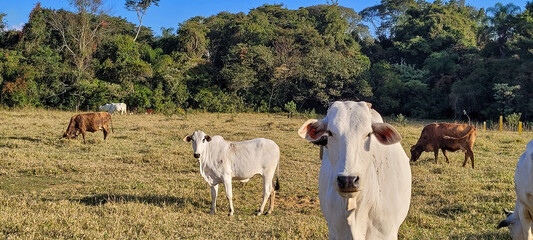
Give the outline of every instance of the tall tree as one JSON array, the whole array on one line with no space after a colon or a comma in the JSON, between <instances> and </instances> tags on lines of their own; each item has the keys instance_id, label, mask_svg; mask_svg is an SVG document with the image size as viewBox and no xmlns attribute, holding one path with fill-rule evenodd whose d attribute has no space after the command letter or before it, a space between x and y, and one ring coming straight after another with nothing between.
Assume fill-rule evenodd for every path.
<instances>
[{"instance_id":1,"label":"tall tree","mask_svg":"<svg viewBox=\"0 0 533 240\"><path fill-rule=\"evenodd\" d=\"M381 0L381 3L377 5L363 9L359 14L363 17L364 20L369 22L373 25L376 30L376 35L385 37L389 38L393 37L392 34L392 30L398 20L405 12L409 7L415 7L419 4L414 0ZM424 1L420 1L421 4L425 3Z\"/></svg>"},{"instance_id":2,"label":"tall tree","mask_svg":"<svg viewBox=\"0 0 533 240\"><path fill-rule=\"evenodd\" d=\"M102 0L70 0L70 4L77 10L75 14L62 10L55 11L49 20L52 27L59 35L61 39L62 48L66 50L67 54L76 68L76 73L78 81L82 76L86 77L91 75L91 70L89 67L93 54L96 49L98 41L101 37L101 29L107 25L103 19L104 15L103 4Z\"/></svg>"},{"instance_id":3,"label":"tall tree","mask_svg":"<svg viewBox=\"0 0 533 240\"><path fill-rule=\"evenodd\" d=\"M143 19L145 15L148 8L153 4L157 6L158 6L158 4L159 0L126 0L125 7L127 10L136 12L139 22L139 23L136 34L133 40L136 41L137 38L141 29Z\"/></svg>"},{"instance_id":4,"label":"tall tree","mask_svg":"<svg viewBox=\"0 0 533 240\"><path fill-rule=\"evenodd\" d=\"M505 47L507 42L513 35L515 28L515 22L516 16L521 8L511 3L504 5L498 2L494 7L488 8L487 12L494 14L489 19L492 25L492 32L496 35L498 47L502 58L506 58Z\"/></svg>"}]
</instances>

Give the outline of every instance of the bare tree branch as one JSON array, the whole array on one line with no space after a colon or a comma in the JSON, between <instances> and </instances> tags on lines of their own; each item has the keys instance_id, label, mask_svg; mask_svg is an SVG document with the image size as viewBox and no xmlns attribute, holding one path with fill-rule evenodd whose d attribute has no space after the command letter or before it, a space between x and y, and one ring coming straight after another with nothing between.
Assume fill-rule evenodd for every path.
<instances>
[{"instance_id":1,"label":"bare tree branch","mask_svg":"<svg viewBox=\"0 0 533 240\"><path fill-rule=\"evenodd\" d=\"M157 6L158 6L158 4L159 0L126 0L125 7L127 10L131 11L135 11L137 15L139 21L139 25L138 25L136 34L134 38L134 42L137 39L142 26L142 22L148 8L153 4Z\"/></svg>"}]
</instances>

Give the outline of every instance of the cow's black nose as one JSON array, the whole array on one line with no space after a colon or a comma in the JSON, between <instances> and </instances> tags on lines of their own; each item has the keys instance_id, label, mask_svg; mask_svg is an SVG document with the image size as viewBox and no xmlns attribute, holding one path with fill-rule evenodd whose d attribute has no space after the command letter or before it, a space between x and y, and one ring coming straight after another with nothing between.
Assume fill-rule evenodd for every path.
<instances>
[{"instance_id":1,"label":"cow's black nose","mask_svg":"<svg viewBox=\"0 0 533 240\"><path fill-rule=\"evenodd\" d=\"M200 154L194 153L194 158L200 158Z\"/></svg>"},{"instance_id":2,"label":"cow's black nose","mask_svg":"<svg viewBox=\"0 0 533 240\"><path fill-rule=\"evenodd\" d=\"M337 179L337 183L340 191L351 192L357 191L359 178L358 176L338 176Z\"/></svg>"}]
</instances>

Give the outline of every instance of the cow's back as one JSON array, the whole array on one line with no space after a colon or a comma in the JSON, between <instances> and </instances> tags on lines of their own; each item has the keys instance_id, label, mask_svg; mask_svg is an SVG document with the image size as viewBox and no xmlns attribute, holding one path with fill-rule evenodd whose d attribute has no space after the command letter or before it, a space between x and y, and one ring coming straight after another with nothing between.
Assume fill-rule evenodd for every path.
<instances>
[{"instance_id":1,"label":"cow's back","mask_svg":"<svg viewBox=\"0 0 533 240\"><path fill-rule=\"evenodd\" d=\"M258 174L263 172L266 169L275 169L279 161L280 153L278 145L273 140L262 138L257 138L255 139L238 142L229 142L229 148L226 154L227 159L231 161L232 169L237 176L242 175Z\"/></svg>"},{"instance_id":2,"label":"cow's back","mask_svg":"<svg viewBox=\"0 0 533 240\"><path fill-rule=\"evenodd\" d=\"M469 131L474 127L467 124L458 124L440 123L442 124L438 124L438 132L440 137L447 136L457 138L461 138L470 132Z\"/></svg>"},{"instance_id":3,"label":"cow's back","mask_svg":"<svg viewBox=\"0 0 533 240\"><path fill-rule=\"evenodd\" d=\"M465 146L465 144L469 145L471 149L475 141L476 135L476 130L473 126L466 124L457 124L441 123L438 128L439 138L439 144L444 147L448 146L452 149L458 149Z\"/></svg>"},{"instance_id":4,"label":"cow's back","mask_svg":"<svg viewBox=\"0 0 533 240\"><path fill-rule=\"evenodd\" d=\"M107 112L98 112L94 113L90 113L82 114L77 115L77 117L76 121L78 124L80 128L84 128L84 130L93 132L97 131L102 127L107 126L107 125L111 118L109 113Z\"/></svg>"}]
</instances>

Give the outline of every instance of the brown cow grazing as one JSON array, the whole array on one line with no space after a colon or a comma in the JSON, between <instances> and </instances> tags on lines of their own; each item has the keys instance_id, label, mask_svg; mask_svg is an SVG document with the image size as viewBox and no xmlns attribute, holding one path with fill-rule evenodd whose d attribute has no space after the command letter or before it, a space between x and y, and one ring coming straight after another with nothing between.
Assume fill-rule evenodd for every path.
<instances>
[{"instance_id":1,"label":"brown cow grazing","mask_svg":"<svg viewBox=\"0 0 533 240\"><path fill-rule=\"evenodd\" d=\"M437 159L438 157L438 150L441 149L448 163L449 161L446 150L454 152L458 150L463 150L465 153L465 160L462 167L465 167L468 157L470 157L472 164L472 168L474 168L474 155L472 150L476 136L476 131L475 127L467 124L434 123L433 123L425 126L417 143L411 147L411 161L416 161L420 156L423 151L429 152L433 150L435 157L435 163L438 163Z\"/></svg>"},{"instance_id":2,"label":"brown cow grazing","mask_svg":"<svg viewBox=\"0 0 533 240\"><path fill-rule=\"evenodd\" d=\"M110 123L113 131L111 116L108 112L97 112L95 113L91 113L79 114L72 116L69 124L67 129L63 135L63 138L71 139L72 138L76 138L80 131L86 144L85 135L86 131L93 132L93 133L101 129L104 134L104 141L109 133L108 123Z\"/></svg>"}]
</instances>

